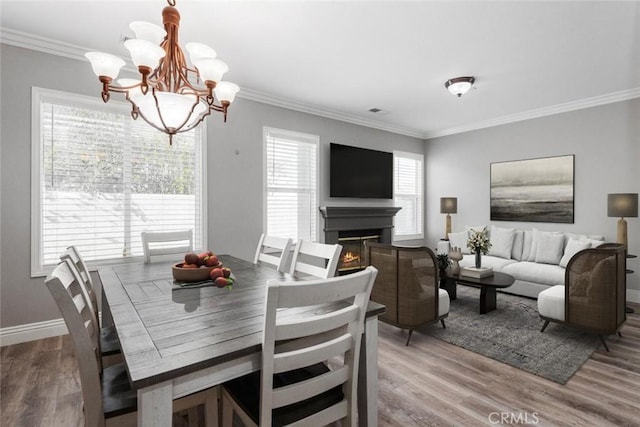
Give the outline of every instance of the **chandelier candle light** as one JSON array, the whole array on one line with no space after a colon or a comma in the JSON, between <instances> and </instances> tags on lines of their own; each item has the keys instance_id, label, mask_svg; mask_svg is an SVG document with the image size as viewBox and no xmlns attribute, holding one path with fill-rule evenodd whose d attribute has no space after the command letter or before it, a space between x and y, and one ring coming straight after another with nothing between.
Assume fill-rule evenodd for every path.
<instances>
[{"instance_id":1,"label":"chandelier candle light","mask_svg":"<svg viewBox=\"0 0 640 427\"><path fill-rule=\"evenodd\" d=\"M216 53L212 48L200 43L188 43L184 46L188 52L193 68L189 68L184 54L178 43L178 34L180 15L175 6L175 0L168 0L168 5L162 11L164 29L151 23L137 21L129 24L137 38L125 40L124 44L130 53L132 61L141 75L141 80L131 79L118 79L118 85L112 84L125 63L121 58L107 53L89 52L84 55L90 60L94 72L102 83L102 98L105 103L110 99L110 92L125 93L127 99L132 105L131 114L134 120L140 116L151 126L169 135L169 141L171 145L173 135L191 130L199 124L213 111L222 112L226 123L228 109L240 87L232 83L221 80L228 67L225 63L216 58Z\"/></svg>"}]
</instances>

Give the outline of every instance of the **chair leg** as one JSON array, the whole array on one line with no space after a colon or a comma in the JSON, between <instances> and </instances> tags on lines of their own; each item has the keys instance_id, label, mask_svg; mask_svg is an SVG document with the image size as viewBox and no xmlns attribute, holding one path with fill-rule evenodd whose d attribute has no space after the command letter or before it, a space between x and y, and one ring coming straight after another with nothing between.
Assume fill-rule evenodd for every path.
<instances>
[{"instance_id":1,"label":"chair leg","mask_svg":"<svg viewBox=\"0 0 640 427\"><path fill-rule=\"evenodd\" d=\"M549 320L546 320L542 327L540 332L544 332L544 331L550 322Z\"/></svg>"},{"instance_id":2,"label":"chair leg","mask_svg":"<svg viewBox=\"0 0 640 427\"><path fill-rule=\"evenodd\" d=\"M413 330L409 330L409 332L407 340L405 345L408 346L413 332Z\"/></svg>"},{"instance_id":3,"label":"chair leg","mask_svg":"<svg viewBox=\"0 0 640 427\"><path fill-rule=\"evenodd\" d=\"M603 336L602 335L598 335L606 351L609 352L609 349Z\"/></svg>"},{"instance_id":4,"label":"chair leg","mask_svg":"<svg viewBox=\"0 0 640 427\"><path fill-rule=\"evenodd\" d=\"M446 327L444 319L441 319L441 322L443 329L446 329Z\"/></svg>"},{"instance_id":5,"label":"chair leg","mask_svg":"<svg viewBox=\"0 0 640 427\"><path fill-rule=\"evenodd\" d=\"M222 402L222 417L221 415L222 423L222 427L231 427L233 418L233 408L231 403L226 396L225 397L223 393Z\"/></svg>"}]
</instances>

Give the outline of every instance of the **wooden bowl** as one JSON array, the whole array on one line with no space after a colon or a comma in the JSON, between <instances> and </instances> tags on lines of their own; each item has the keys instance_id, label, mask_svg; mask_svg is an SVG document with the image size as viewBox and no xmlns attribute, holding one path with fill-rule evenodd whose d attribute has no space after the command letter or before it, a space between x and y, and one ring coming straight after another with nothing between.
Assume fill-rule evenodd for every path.
<instances>
[{"instance_id":1,"label":"wooden bowl","mask_svg":"<svg viewBox=\"0 0 640 427\"><path fill-rule=\"evenodd\" d=\"M219 263L217 266L209 267L205 266L201 266L198 268L182 268L183 263L179 263L172 266L173 277L176 281L187 282L193 282L209 280L210 278L210 271L215 268L221 268L223 263Z\"/></svg>"}]
</instances>

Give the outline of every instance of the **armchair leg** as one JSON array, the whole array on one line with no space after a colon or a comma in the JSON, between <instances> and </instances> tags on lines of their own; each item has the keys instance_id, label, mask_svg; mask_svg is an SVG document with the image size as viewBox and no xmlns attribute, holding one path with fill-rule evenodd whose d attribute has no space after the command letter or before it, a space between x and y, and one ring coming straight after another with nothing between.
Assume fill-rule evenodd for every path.
<instances>
[{"instance_id":1,"label":"armchair leg","mask_svg":"<svg viewBox=\"0 0 640 427\"><path fill-rule=\"evenodd\" d=\"M409 330L409 332L407 340L405 345L408 346L413 332L413 330Z\"/></svg>"},{"instance_id":2,"label":"armchair leg","mask_svg":"<svg viewBox=\"0 0 640 427\"><path fill-rule=\"evenodd\" d=\"M618 331L617 333L619 337L622 337L621 332L622 331Z\"/></svg>"},{"instance_id":3,"label":"armchair leg","mask_svg":"<svg viewBox=\"0 0 640 427\"><path fill-rule=\"evenodd\" d=\"M441 322L443 329L446 329L446 327L444 319L445 318L441 319Z\"/></svg>"},{"instance_id":4,"label":"armchair leg","mask_svg":"<svg viewBox=\"0 0 640 427\"><path fill-rule=\"evenodd\" d=\"M603 336L602 335L598 335L606 351L609 352L609 349Z\"/></svg>"},{"instance_id":5,"label":"armchair leg","mask_svg":"<svg viewBox=\"0 0 640 427\"><path fill-rule=\"evenodd\" d=\"M544 332L544 331L550 322L549 320L546 320L542 327L540 332Z\"/></svg>"}]
</instances>

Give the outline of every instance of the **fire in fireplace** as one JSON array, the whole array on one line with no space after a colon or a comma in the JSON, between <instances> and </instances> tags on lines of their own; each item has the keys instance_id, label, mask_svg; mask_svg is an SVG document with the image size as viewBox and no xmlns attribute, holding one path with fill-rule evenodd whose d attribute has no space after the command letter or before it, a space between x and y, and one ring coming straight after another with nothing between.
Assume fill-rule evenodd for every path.
<instances>
[{"instance_id":1,"label":"fire in fireplace","mask_svg":"<svg viewBox=\"0 0 640 427\"><path fill-rule=\"evenodd\" d=\"M343 246L343 248L338 266L338 274L346 274L355 272L365 268L368 264L368 260L366 259L365 242L380 242L380 235L379 230L352 230L350 231L341 231L337 242Z\"/></svg>"}]
</instances>

